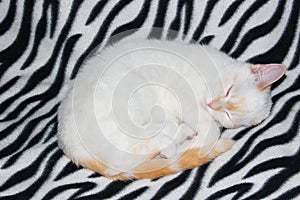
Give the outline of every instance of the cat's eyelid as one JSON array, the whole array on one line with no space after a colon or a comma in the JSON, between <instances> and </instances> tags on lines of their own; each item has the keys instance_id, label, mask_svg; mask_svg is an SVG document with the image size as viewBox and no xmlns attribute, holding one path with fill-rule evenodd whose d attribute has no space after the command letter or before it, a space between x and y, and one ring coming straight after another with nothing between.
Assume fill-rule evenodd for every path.
<instances>
[{"instance_id":1,"label":"cat's eyelid","mask_svg":"<svg viewBox=\"0 0 300 200\"><path fill-rule=\"evenodd\" d=\"M232 120L232 119L229 113L230 112L226 110L224 111L227 116L228 117L231 122Z\"/></svg>"},{"instance_id":2,"label":"cat's eyelid","mask_svg":"<svg viewBox=\"0 0 300 200\"><path fill-rule=\"evenodd\" d=\"M234 84L233 84L227 89L226 94L225 96L228 97L228 95L229 95L232 88L233 88Z\"/></svg>"}]
</instances>

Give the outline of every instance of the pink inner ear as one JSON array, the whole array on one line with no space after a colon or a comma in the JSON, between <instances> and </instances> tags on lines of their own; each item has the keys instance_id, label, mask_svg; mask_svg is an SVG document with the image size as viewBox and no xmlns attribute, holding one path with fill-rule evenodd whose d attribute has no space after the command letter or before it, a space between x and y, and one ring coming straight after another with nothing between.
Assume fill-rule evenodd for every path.
<instances>
[{"instance_id":1,"label":"pink inner ear","mask_svg":"<svg viewBox=\"0 0 300 200\"><path fill-rule=\"evenodd\" d=\"M254 74L257 85L262 88L265 88L269 86L273 83L280 79L285 73L286 72L286 68L284 65L280 64L268 64L264 65L256 65L255 68L252 73Z\"/></svg>"}]
</instances>

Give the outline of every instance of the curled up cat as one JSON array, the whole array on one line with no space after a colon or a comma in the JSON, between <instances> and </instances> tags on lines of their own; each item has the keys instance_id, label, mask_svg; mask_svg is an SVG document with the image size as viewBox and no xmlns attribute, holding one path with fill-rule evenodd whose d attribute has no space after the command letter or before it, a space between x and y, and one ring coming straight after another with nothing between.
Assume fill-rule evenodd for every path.
<instances>
[{"instance_id":1,"label":"curled up cat","mask_svg":"<svg viewBox=\"0 0 300 200\"><path fill-rule=\"evenodd\" d=\"M220 127L235 128L243 126L247 127L259 124L270 115L271 103L270 85L277 81L285 74L286 68L281 64L252 64L236 60L213 48L196 44L189 44L177 41L139 40L118 42L93 55L87 60L76 78L72 87L60 105L58 116L58 139L59 145L67 156L76 164L94 171L106 177L117 180L123 180L149 178L156 178L196 167L209 161L230 149L233 144L231 139L220 138Z\"/></svg>"}]
</instances>

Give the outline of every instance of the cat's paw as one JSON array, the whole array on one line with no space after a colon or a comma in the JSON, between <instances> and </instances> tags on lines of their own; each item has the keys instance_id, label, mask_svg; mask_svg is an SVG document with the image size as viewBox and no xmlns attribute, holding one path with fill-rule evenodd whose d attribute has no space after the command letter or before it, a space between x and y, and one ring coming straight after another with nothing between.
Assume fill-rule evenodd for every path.
<instances>
[{"instance_id":1,"label":"cat's paw","mask_svg":"<svg viewBox=\"0 0 300 200\"><path fill-rule=\"evenodd\" d=\"M219 139L216 143L214 147L214 150L220 153L223 153L231 149L231 148L235 142L236 141L229 139L225 139L225 138L223 139Z\"/></svg>"},{"instance_id":2,"label":"cat's paw","mask_svg":"<svg viewBox=\"0 0 300 200\"><path fill-rule=\"evenodd\" d=\"M216 157L225 152L231 149L232 145L234 144L234 140L228 139L219 139L216 143L202 147L201 151L200 152L200 157L204 157L208 156L212 158Z\"/></svg>"}]
</instances>

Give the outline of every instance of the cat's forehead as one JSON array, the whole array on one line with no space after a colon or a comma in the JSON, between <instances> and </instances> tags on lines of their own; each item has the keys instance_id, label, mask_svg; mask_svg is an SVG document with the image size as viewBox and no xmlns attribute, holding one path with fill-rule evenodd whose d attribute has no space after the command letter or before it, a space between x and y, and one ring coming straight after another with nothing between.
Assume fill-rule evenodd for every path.
<instances>
[{"instance_id":1,"label":"cat's forehead","mask_svg":"<svg viewBox=\"0 0 300 200\"><path fill-rule=\"evenodd\" d=\"M221 74L224 81L224 82L228 82L235 83L241 80L243 81L244 80L248 79L251 73L250 65L243 66L241 65L236 65L238 66L227 67L223 69Z\"/></svg>"},{"instance_id":2,"label":"cat's forehead","mask_svg":"<svg viewBox=\"0 0 300 200\"><path fill-rule=\"evenodd\" d=\"M228 74L222 78L222 82L226 85L231 84L235 84L238 80L238 73L234 72L233 72L230 74L226 73Z\"/></svg>"}]
</instances>

